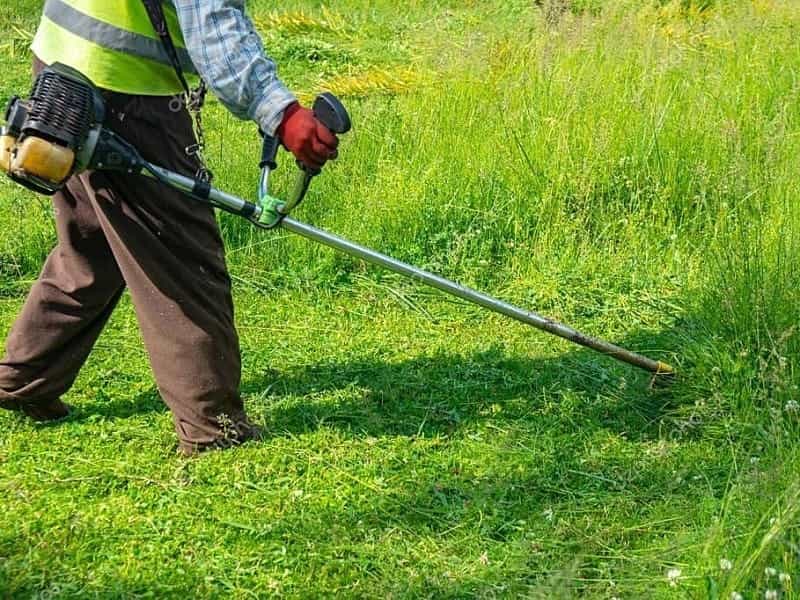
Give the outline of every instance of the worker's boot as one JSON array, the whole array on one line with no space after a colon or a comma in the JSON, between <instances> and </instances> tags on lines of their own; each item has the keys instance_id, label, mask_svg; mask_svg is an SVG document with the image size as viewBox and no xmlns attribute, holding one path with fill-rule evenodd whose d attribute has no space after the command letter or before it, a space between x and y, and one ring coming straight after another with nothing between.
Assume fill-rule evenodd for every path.
<instances>
[{"instance_id":1,"label":"worker's boot","mask_svg":"<svg viewBox=\"0 0 800 600\"><path fill-rule=\"evenodd\" d=\"M6 400L3 399L3 391L0 389L0 408L22 413L39 423L59 421L69 416L72 411L71 407L58 399L52 401L35 403L23 403L14 399Z\"/></svg>"},{"instance_id":2,"label":"worker's boot","mask_svg":"<svg viewBox=\"0 0 800 600\"><path fill-rule=\"evenodd\" d=\"M194 456L210 450L220 450L235 447L249 441L262 439L263 429L250 422L245 415L235 420L225 417L221 417L214 441L192 442L182 438L179 443L178 452L187 457Z\"/></svg>"}]
</instances>

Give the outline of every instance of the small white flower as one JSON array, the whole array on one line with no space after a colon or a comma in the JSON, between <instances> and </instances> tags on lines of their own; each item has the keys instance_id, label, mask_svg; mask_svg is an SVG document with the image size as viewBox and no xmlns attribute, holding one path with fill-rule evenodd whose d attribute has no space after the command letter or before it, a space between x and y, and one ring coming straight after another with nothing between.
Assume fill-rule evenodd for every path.
<instances>
[{"instance_id":1,"label":"small white flower","mask_svg":"<svg viewBox=\"0 0 800 600\"><path fill-rule=\"evenodd\" d=\"M773 517L769 519L769 525L772 526L777 522L777 518ZM773 575L775 574L774 571L776 570L772 569L771 570L773 571ZM769 570L770 568L766 569Z\"/></svg>"},{"instance_id":2,"label":"small white flower","mask_svg":"<svg viewBox=\"0 0 800 600\"><path fill-rule=\"evenodd\" d=\"M679 579L681 575L681 570L676 568L668 569L667 575L667 579L671 587L677 587Z\"/></svg>"},{"instance_id":3,"label":"small white flower","mask_svg":"<svg viewBox=\"0 0 800 600\"><path fill-rule=\"evenodd\" d=\"M771 567L766 567L764 573L767 578L771 578L777 575L777 571L775 568Z\"/></svg>"},{"instance_id":4,"label":"small white flower","mask_svg":"<svg viewBox=\"0 0 800 600\"><path fill-rule=\"evenodd\" d=\"M548 509L544 510L542 514L547 521L552 521L554 517L554 512L552 508L546 508Z\"/></svg>"},{"instance_id":5,"label":"small white flower","mask_svg":"<svg viewBox=\"0 0 800 600\"><path fill-rule=\"evenodd\" d=\"M785 403L784 410L787 412L798 412L799 409L800 411L800 403L799 403L795 400L790 400Z\"/></svg>"},{"instance_id":6,"label":"small white flower","mask_svg":"<svg viewBox=\"0 0 800 600\"><path fill-rule=\"evenodd\" d=\"M732 561L726 558L721 558L719 562L720 569L723 571L731 571L733 567Z\"/></svg>"},{"instance_id":7,"label":"small white flower","mask_svg":"<svg viewBox=\"0 0 800 600\"><path fill-rule=\"evenodd\" d=\"M791 583L791 577L789 573L781 572L779 575L779 580L782 586L786 586Z\"/></svg>"},{"instance_id":8,"label":"small white flower","mask_svg":"<svg viewBox=\"0 0 800 600\"><path fill-rule=\"evenodd\" d=\"M766 589L764 596L765 600L777 600L778 598L778 593L777 591L772 589L768 589L767 591Z\"/></svg>"},{"instance_id":9,"label":"small white flower","mask_svg":"<svg viewBox=\"0 0 800 600\"><path fill-rule=\"evenodd\" d=\"M730 596L730 600L744 600L742 594L738 593L740 592L733 591Z\"/></svg>"}]
</instances>

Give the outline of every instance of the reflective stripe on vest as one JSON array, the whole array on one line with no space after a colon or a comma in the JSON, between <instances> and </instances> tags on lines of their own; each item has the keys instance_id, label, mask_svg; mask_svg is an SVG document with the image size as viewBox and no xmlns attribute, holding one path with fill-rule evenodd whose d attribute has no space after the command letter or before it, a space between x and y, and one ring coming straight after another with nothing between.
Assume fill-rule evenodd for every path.
<instances>
[{"instance_id":1,"label":"reflective stripe on vest","mask_svg":"<svg viewBox=\"0 0 800 600\"><path fill-rule=\"evenodd\" d=\"M181 85L158 38L153 29L141 0L47 0L42 18L32 45L33 52L45 63L60 62L77 69L102 88L130 94L153 95L171 95L182 91ZM195 70L187 52L178 25L174 7L165 3L164 10L169 29L188 79Z\"/></svg>"}]
</instances>

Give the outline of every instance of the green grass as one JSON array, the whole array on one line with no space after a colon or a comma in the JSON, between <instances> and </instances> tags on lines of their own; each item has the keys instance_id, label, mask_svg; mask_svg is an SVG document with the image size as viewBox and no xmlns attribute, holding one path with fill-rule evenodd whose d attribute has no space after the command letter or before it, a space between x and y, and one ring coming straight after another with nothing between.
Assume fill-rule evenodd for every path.
<instances>
[{"instance_id":1,"label":"green grass","mask_svg":"<svg viewBox=\"0 0 800 600\"><path fill-rule=\"evenodd\" d=\"M356 125L297 217L678 366L681 377L669 390L649 390L646 375L281 232L263 234L223 214L245 364L243 390L250 412L269 432L265 441L192 460L178 458L169 415L157 395L129 301L123 301L69 396L77 414L62 425L36 426L14 415L0 414L0 597L453 597L730 598L733 590L757 599L773 588L789 599L800 576L800 423L797 362L800 313L800 13L794 0L634 2L411 1L275 2L262 0L249 6L288 83L307 96L328 85L344 95ZM0 187L0 338L5 335L55 238L47 203L3 180ZM221 186L251 196L259 148L254 125L237 122L212 101L206 116L212 162ZM33 32L40 1L24 0L2 10L2 32L0 97L28 90L25 32ZM291 184L291 161L285 156L276 190ZM413 84L396 83L375 73L405 73ZM766 568L791 575L796 582L782 585ZM666 579L669 569L681 569L676 588Z\"/></svg>"}]
</instances>

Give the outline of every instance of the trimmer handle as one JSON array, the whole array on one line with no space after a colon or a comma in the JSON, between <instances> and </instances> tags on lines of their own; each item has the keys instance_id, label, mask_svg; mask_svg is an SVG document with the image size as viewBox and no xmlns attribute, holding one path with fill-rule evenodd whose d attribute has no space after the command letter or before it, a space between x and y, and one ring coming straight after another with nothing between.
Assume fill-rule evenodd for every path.
<instances>
[{"instance_id":1,"label":"trimmer handle","mask_svg":"<svg viewBox=\"0 0 800 600\"><path fill-rule=\"evenodd\" d=\"M324 92L315 99L312 109L314 116L334 134L344 134L351 130L351 121L347 111L339 99L330 92ZM276 136L264 135L261 160L259 165L262 169L266 167L273 171L277 168L276 157L280 143Z\"/></svg>"},{"instance_id":2,"label":"trimmer handle","mask_svg":"<svg viewBox=\"0 0 800 600\"><path fill-rule=\"evenodd\" d=\"M259 184L259 200L260 212L251 220L259 226L265 228L272 228L280 224L283 217L289 214L303 199L313 178L318 175L321 171L317 169L312 169L297 161L300 171L292 196L285 201L279 200L270 194L268 181L270 173L277 168L276 157L279 145L278 139L274 136L264 135L260 165L261 171L261 176ZM349 114L337 97L329 92L318 95L312 106L314 116L333 133L338 135L346 133L351 130L351 122Z\"/></svg>"}]
</instances>

